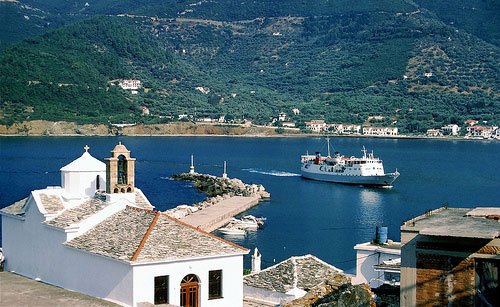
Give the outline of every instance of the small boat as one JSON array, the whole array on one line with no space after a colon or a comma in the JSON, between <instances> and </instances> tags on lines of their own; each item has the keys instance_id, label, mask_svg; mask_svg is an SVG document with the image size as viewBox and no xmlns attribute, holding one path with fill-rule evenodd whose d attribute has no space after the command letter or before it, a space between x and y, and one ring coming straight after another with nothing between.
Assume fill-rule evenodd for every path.
<instances>
[{"instance_id":1,"label":"small boat","mask_svg":"<svg viewBox=\"0 0 500 307\"><path fill-rule=\"evenodd\" d=\"M363 156L358 158L353 156L346 157L337 152L332 158L330 155L330 148L329 139L327 139L328 145L328 156L323 158L319 152L314 155L305 154L301 156L301 174L303 178L321 181L349 184L356 184L370 186L374 186L391 187L393 182L397 179L400 174L397 170L392 173L385 173L382 160L375 158L373 152L368 154L364 146L362 150Z\"/></svg>"},{"instance_id":2,"label":"small boat","mask_svg":"<svg viewBox=\"0 0 500 307\"><path fill-rule=\"evenodd\" d=\"M267 218L261 215L261 216L256 217L256 220L259 221L263 221L263 222L267 220Z\"/></svg>"},{"instance_id":3,"label":"small boat","mask_svg":"<svg viewBox=\"0 0 500 307\"><path fill-rule=\"evenodd\" d=\"M240 219L233 218L230 223L230 224L240 228L245 229L256 230L264 224L264 222L262 221L257 220L253 215L248 215L244 216Z\"/></svg>"},{"instance_id":4,"label":"small boat","mask_svg":"<svg viewBox=\"0 0 500 307\"><path fill-rule=\"evenodd\" d=\"M246 233L247 232L243 229L234 226L230 226L228 227L224 227L219 229L219 232L222 234L227 235L231 235L244 236Z\"/></svg>"}]
</instances>

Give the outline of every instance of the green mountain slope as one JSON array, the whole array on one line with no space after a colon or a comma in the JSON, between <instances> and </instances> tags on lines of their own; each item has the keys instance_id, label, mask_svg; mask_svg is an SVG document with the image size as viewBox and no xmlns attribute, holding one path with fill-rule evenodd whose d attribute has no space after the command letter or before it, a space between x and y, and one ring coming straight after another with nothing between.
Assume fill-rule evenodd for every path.
<instances>
[{"instance_id":1,"label":"green mountain slope","mask_svg":"<svg viewBox=\"0 0 500 307\"><path fill-rule=\"evenodd\" d=\"M500 51L498 47L441 22L434 14L406 1L363 1L349 6L343 1L315 1L313 6L299 1L237 2L233 1L195 2L179 1L170 6L151 0L147 6L130 5L131 14L120 17L97 17L72 24L5 49L0 55L0 121L8 123L25 119L61 119L94 122L121 120L134 121L157 121L160 117L190 114L198 116L248 118L257 123L265 123L282 111L290 115L293 107L302 111L291 118L299 123L315 118L323 118L331 122L362 123L377 115L378 124L396 125L404 131L414 132L471 117L500 124ZM143 82L144 88L136 96L115 86L116 79L135 78ZM110 2L90 3L84 10L99 12L105 9L102 3L120 9ZM140 116L140 107L147 107L152 116Z\"/></svg>"}]
</instances>

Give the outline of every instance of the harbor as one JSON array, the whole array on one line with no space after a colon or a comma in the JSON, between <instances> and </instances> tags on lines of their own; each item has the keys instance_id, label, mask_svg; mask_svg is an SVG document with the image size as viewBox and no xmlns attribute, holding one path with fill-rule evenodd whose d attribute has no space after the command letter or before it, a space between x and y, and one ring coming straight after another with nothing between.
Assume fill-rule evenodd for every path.
<instances>
[{"instance_id":1,"label":"harbor","mask_svg":"<svg viewBox=\"0 0 500 307\"><path fill-rule=\"evenodd\" d=\"M189 173L183 173L172 176L172 179L194 182L193 187L208 195L209 199L190 205L181 205L164 212L183 222L192 226L208 232L214 231L226 225L236 216L244 212L257 205L261 199L266 199L270 198L270 193L266 191L262 185L253 184L249 185L236 178L229 179L226 172L226 163L224 163L224 172L221 178L207 174L199 174L195 172L193 162L193 156L191 156L191 164Z\"/></svg>"}]
</instances>

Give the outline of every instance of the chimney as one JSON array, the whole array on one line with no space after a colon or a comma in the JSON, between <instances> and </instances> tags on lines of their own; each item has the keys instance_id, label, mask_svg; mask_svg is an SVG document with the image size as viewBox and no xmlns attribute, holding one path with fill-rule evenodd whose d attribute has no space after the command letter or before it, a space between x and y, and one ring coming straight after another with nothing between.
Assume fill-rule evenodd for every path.
<instances>
[{"instance_id":1,"label":"chimney","mask_svg":"<svg viewBox=\"0 0 500 307\"><path fill-rule=\"evenodd\" d=\"M252 256L251 271L252 273L261 271L261 255L257 248L257 246L254 250L254 254Z\"/></svg>"}]
</instances>

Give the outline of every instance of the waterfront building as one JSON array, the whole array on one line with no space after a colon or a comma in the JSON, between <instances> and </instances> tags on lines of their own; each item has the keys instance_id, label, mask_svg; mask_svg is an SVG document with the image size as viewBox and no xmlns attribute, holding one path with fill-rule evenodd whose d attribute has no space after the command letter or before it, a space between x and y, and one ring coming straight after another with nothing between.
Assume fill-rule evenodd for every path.
<instances>
[{"instance_id":1,"label":"waterfront building","mask_svg":"<svg viewBox=\"0 0 500 307\"><path fill-rule=\"evenodd\" d=\"M480 137L485 139L496 136L495 135L496 131L498 128L497 126L488 127L477 125L473 125L475 126L471 126L467 127L467 135L469 136L476 137Z\"/></svg>"},{"instance_id":2,"label":"waterfront building","mask_svg":"<svg viewBox=\"0 0 500 307\"><path fill-rule=\"evenodd\" d=\"M135 160L124 145L118 143L104 163L91 156L86 145L83 155L61 169L61 186L32 191L28 197L0 210L2 218L2 240L5 259L5 270L67 289L129 306L136 306L141 303L199 306L241 306L243 299L243 255L248 254L248 250L179 221L163 213L156 211L141 190L135 187Z\"/></svg>"},{"instance_id":3,"label":"waterfront building","mask_svg":"<svg viewBox=\"0 0 500 307\"><path fill-rule=\"evenodd\" d=\"M312 121L307 121L305 122L307 131L308 130L312 130L314 132L321 132L326 130L327 129L327 125L324 120L310 120Z\"/></svg>"},{"instance_id":4,"label":"waterfront building","mask_svg":"<svg viewBox=\"0 0 500 307\"><path fill-rule=\"evenodd\" d=\"M401 274L400 297L401 306L500 306L500 284L499 280L500 272L500 208L452 208L442 207L407 221L401 226Z\"/></svg>"},{"instance_id":5,"label":"waterfront building","mask_svg":"<svg viewBox=\"0 0 500 307\"><path fill-rule=\"evenodd\" d=\"M326 280L338 282L340 284L346 284L350 282L350 277L341 270L325 262L314 256L310 255L292 257L263 270L254 270L251 274L244 276L244 296L246 300L274 305L286 303L305 295L309 289L320 284ZM258 256L260 262L260 253Z\"/></svg>"},{"instance_id":6,"label":"waterfront building","mask_svg":"<svg viewBox=\"0 0 500 307\"><path fill-rule=\"evenodd\" d=\"M367 127L363 127L363 133L364 135L383 136L394 136L398 135L398 128L394 127L373 127L365 126Z\"/></svg>"},{"instance_id":7,"label":"waterfront building","mask_svg":"<svg viewBox=\"0 0 500 307\"><path fill-rule=\"evenodd\" d=\"M445 133L449 135L455 136L458 135L458 134L461 129L458 125L454 124L450 124L442 127L441 126L441 130Z\"/></svg>"},{"instance_id":8,"label":"waterfront building","mask_svg":"<svg viewBox=\"0 0 500 307\"><path fill-rule=\"evenodd\" d=\"M442 136L442 134L440 130L438 129L428 129L426 133L428 137L429 136Z\"/></svg>"},{"instance_id":9,"label":"waterfront building","mask_svg":"<svg viewBox=\"0 0 500 307\"><path fill-rule=\"evenodd\" d=\"M360 133L361 129L361 125L344 125L343 132L343 133L347 134L356 133Z\"/></svg>"}]
</instances>

